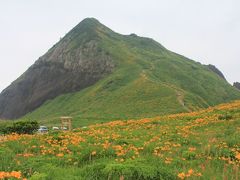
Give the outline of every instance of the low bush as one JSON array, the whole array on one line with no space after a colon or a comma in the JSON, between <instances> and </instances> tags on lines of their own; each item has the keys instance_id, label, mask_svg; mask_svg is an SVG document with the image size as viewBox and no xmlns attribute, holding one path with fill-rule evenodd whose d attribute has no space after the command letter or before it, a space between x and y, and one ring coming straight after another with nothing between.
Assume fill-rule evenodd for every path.
<instances>
[{"instance_id":1,"label":"low bush","mask_svg":"<svg viewBox=\"0 0 240 180\"><path fill-rule=\"evenodd\" d=\"M32 134L37 131L37 130L39 127L39 125L37 121L17 121L19 122L15 122L10 124L6 124L6 125L1 127L0 131L2 132L0 133L7 134L15 133L20 134Z\"/></svg>"},{"instance_id":2,"label":"low bush","mask_svg":"<svg viewBox=\"0 0 240 180\"><path fill-rule=\"evenodd\" d=\"M233 116L230 114L223 114L225 115L221 115L217 118L220 120L229 120L233 119Z\"/></svg>"}]
</instances>

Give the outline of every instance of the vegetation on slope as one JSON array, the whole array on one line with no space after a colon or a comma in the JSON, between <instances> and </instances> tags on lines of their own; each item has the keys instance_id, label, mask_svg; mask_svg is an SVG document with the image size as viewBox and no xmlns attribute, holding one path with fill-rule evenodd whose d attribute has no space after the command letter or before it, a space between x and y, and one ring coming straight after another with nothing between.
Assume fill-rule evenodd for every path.
<instances>
[{"instance_id":1,"label":"vegetation on slope","mask_svg":"<svg viewBox=\"0 0 240 180\"><path fill-rule=\"evenodd\" d=\"M0 173L2 176L7 175L14 175L28 178L33 180L40 179L121 179L197 179L238 179L240 174L239 168L240 162L240 100L229 104L224 104L197 112L177 114L137 120L131 120L115 121L103 124L98 124L83 128L76 129L72 132L54 132L42 135L19 135L15 134L3 137L1 137L0 152Z\"/></svg>"},{"instance_id":2,"label":"vegetation on slope","mask_svg":"<svg viewBox=\"0 0 240 180\"><path fill-rule=\"evenodd\" d=\"M35 119L48 121L52 121L62 115L73 116L78 125L82 125L96 122L103 122L115 119L125 119L151 117L166 114L194 111L199 109L240 98L240 93L223 79L207 67L172 52L168 50L154 40L133 35L125 36L113 32L105 27L98 25L95 29L99 42L100 51L106 52L114 61L116 67L112 74L109 75L95 84L79 92L67 94L46 102L43 106L24 117L28 119Z\"/></svg>"}]
</instances>

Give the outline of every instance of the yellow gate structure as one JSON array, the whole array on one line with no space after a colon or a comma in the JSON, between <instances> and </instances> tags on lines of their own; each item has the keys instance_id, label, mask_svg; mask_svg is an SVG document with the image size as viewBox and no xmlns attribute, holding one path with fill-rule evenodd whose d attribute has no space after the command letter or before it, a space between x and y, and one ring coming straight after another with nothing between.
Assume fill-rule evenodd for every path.
<instances>
[{"instance_id":1,"label":"yellow gate structure","mask_svg":"<svg viewBox=\"0 0 240 180\"><path fill-rule=\"evenodd\" d=\"M66 128L67 126L67 130L71 131L72 129L72 117L62 116L64 117L60 117L61 121L61 127L63 131L65 126Z\"/></svg>"}]
</instances>

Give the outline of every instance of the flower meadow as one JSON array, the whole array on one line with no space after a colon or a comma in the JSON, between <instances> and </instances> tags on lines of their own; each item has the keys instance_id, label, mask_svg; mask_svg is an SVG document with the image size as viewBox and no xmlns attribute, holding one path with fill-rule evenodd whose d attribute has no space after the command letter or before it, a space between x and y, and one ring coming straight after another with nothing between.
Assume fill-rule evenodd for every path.
<instances>
[{"instance_id":1,"label":"flower meadow","mask_svg":"<svg viewBox=\"0 0 240 180\"><path fill-rule=\"evenodd\" d=\"M137 120L124 120L114 121L107 123L92 125L87 127L75 129L70 132L64 132L58 131L45 134L23 135L13 134L0 137L0 179L29 179L33 180L48 179L109 179L125 180L130 179L136 180L139 179L164 179L168 180L175 179L229 179L238 180L240 176L240 101L236 101L231 103L221 105L196 112L169 115Z\"/></svg>"}]
</instances>

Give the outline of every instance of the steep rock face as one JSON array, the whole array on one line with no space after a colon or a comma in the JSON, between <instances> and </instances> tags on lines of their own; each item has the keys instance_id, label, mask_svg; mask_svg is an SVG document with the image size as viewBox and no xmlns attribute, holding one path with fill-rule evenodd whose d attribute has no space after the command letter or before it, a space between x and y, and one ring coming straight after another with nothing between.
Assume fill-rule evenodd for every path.
<instances>
[{"instance_id":1,"label":"steep rock face","mask_svg":"<svg viewBox=\"0 0 240 180\"><path fill-rule=\"evenodd\" d=\"M226 80L225 76L223 74L216 66L210 64L206 66L208 67L208 68L219 76L225 80Z\"/></svg>"},{"instance_id":2,"label":"steep rock face","mask_svg":"<svg viewBox=\"0 0 240 180\"><path fill-rule=\"evenodd\" d=\"M112 72L114 65L110 56L99 47L98 41L93 32L90 37L89 34L84 35L76 33L76 31L80 31L88 26L87 22L85 21L81 23L43 56L38 59L27 71L0 94L0 119L12 119L17 118L35 109L41 105L47 100L62 94L78 91L93 84L106 75ZM78 45L73 41L77 39L79 43ZM98 22L94 22L96 27ZM95 28L91 28L92 31Z\"/></svg>"},{"instance_id":3,"label":"steep rock face","mask_svg":"<svg viewBox=\"0 0 240 180\"><path fill-rule=\"evenodd\" d=\"M240 90L240 83L238 82L236 82L232 85L235 87Z\"/></svg>"}]
</instances>

